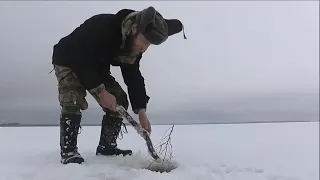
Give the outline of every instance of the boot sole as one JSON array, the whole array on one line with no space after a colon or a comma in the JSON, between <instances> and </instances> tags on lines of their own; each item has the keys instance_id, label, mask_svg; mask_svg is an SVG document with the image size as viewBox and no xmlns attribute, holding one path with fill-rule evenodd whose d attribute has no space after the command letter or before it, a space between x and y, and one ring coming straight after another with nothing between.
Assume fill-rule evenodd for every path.
<instances>
[{"instance_id":1,"label":"boot sole","mask_svg":"<svg viewBox=\"0 0 320 180\"><path fill-rule=\"evenodd\" d=\"M64 164L74 163L75 164L80 164L84 163L84 159L80 157L71 157L66 160L65 161L61 160L61 163Z\"/></svg>"},{"instance_id":2,"label":"boot sole","mask_svg":"<svg viewBox=\"0 0 320 180\"><path fill-rule=\"evenodd\" d=\"M132 155L132 151L131 153L124 153L126 154L120 153L108 154L96 153L97 156L117 156L121 155L125 156L129 155L130 157Z\"/></svg>"}]
</instances>

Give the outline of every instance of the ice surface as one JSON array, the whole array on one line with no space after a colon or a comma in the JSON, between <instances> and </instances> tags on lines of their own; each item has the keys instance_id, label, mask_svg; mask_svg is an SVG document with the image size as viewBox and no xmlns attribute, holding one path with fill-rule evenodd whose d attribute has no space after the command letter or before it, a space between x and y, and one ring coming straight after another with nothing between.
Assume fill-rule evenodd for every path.
<instances>
[{"instance_id":1,"label":"ice surface","mask_svg":"<svg viewBox=\"0 0 320 180\"><path fill-rule=\"evenodd\" d=\"M84 127L79 137L79 150L86 160L86 164L82 165L73 164L63 165L59 163L59 127L30 127L0 128L0 180L137 180L165 180L275 180L319 180L319 122L313 123L294 123L260 124L214 125L187 125L175 126L172 136L173 154L173 161L178 167L168 173L160 173L144 169L149 165L152 160L148 153L143 140L132 127L127 127L129 134L124 134L124 138L118 141L121 148L131 148L134 152L134 156L122 157L98 157L94 155L100 133L100 127ZM153 126L152 139L155 145L160 141L164 133L170 126Z\"/></svg>"}]
</instances>

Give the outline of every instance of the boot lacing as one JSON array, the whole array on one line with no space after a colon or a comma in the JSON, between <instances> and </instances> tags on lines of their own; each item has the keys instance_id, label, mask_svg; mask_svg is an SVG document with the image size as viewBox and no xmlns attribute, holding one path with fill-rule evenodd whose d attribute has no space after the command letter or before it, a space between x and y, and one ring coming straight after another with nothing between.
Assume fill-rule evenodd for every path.
<instances>
[{"instance_id":1,"label":"boot lacing","mask_svg":"<svg viewBox=\"0 0 320 180\"><path fill-rule=\"evenodd\" d=\"M120 140L123 139L123 133L127 134L128 133L125 123L122 122L119 127L120 129L119 137L118 137ZM121 130L122 125L124 128ZM121 135L121 139L120 137Z\"/></svg>"}]
</instances>

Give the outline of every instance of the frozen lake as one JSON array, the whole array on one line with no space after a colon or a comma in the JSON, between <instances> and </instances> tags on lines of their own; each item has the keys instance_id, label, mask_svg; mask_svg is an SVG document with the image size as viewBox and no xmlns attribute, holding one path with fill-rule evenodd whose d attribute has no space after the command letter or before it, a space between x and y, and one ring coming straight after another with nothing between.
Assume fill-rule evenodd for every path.
<instances>
[{"instance_id":1,"label":"frozen lake","mask_svg":"<svg viewBox=\"0 0 320 180\"><path fill-rule=\"evenodd\" d=\"M79 165L75 164L65 165L60 164L59 147L59 127L8 127L0 128L0 180L109 180L151 180L161 179L174 180L180 179L185 180L319 180L319 122L308 123L242 124L216 125L176 125L173 130L172 139L174 161L180 164L177 168L169 173L154 172L141 168L151 160L147 153L147 149L142 138L129 126L127 127L129 134L124 134L124 138L118 142L120 148L130 148L134 151L134 155L130 157L98 157L94 155L100 133L100 127L84 126L78 140L79 152L85 157L86 165ZM151 137L155 145L160 141L164 133L170 126L159 126L153 126L153 131Z\"/></svg>"}]
</instances>

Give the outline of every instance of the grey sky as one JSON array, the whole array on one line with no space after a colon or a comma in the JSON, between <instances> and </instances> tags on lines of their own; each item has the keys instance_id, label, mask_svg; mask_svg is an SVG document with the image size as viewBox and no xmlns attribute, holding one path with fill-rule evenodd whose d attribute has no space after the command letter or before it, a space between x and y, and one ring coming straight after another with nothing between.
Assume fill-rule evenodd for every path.
<instances>
[{"instance_id":1,"label":"grey sky","mask_svg":"<svg viewBox=\"0 0 320 180\"><path fill-rule=\"evenodd\" d=\"M267 94L273 94L277 97L291 97L290 102L281 106L293 111L304 109L313 113L318 113L319 69L319 7L317 1L256 1L199 2L195 1L182 2L128 1L99 1L95 2L83 1L73 1L57 2L53 1L17 2L2 2L0 4L0 57L1 61L0 72L0 81L1 85L0 94L0 108L3 112L0 117L4 117L5 109L14 109L20 112L22 108L41 110L46 111L51 107L53 111L58 108L56 83L54 73L48 74L52 67L51 62L52 48L63 36L67 35L88 18L98 13L114 13L123 8L131 8L139 10L152 5L167 18L178 18L183 22L188 40L184 40L182 33L176 35L160 46L151 47L143 57L141 69L146 81L147 91L151 97L148 112L163 115L168 111L181 110L187 115L208 108L208 113L214 110L229 111L235 111L241 109L250 113L253 106L266 110L273 105L267 106L261 100L259 104L249 105L253 101L247 100L245 104L241 104L239 98L248 97L255 97L262 98ZM121 84L125 88L119 69L112 68L112 72ZM88 96L90 111L99 107L92 97ZM273 98L278 102L282 102L281 98ZM168 117L175 112L168 112ZM300 97L295 100L297 92Z\"/></svg>"}]
</instances>

